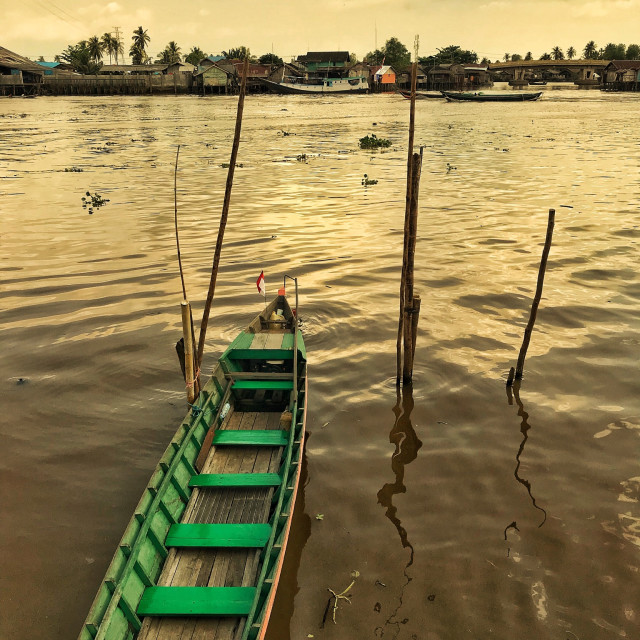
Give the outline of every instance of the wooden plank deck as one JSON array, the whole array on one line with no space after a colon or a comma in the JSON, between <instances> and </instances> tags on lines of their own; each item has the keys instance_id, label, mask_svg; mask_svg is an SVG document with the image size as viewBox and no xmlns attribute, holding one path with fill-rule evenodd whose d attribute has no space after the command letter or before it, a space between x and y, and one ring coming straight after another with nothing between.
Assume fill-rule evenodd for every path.
<instances>
[{"instance_id":1,"label":"wooden plank deck","mask_svg":"<svg viewBox=\"0 0 640 640\"><path fill-rule=\"evenodd\" d=\"M171 548L159 580L158 586L252 586L256 579L260 549L213 549ZM199 487L194 489L182 519L182 523L267 523L274 487ZM243 632L243 619L239 617L203 618L193 617L173 618L147 617L143 621L137 640L237 640ZM240 446L212 448L201 473L277 473L283 447L261 447ZM220 429L242 429L246 430L287 429L289 424L280 425L281 412L240 412L230 411Z\"/></svg>"}]
</instances>

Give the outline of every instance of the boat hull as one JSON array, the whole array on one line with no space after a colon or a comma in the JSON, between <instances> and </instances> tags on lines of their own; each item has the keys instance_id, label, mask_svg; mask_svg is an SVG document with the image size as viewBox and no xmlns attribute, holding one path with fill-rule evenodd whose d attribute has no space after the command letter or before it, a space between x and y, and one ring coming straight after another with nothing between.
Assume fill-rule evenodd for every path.
<instances>
[{"instance_id":1,"label":"boat hull","mask_svg":"<svg viewBox=\"0 0 640 640\"><path fill-rule=\"evenodd\" d=\"M212 617L231 620L243 640L259 640L265 634L282 566L300 477L305 431L307 399L306 352L296 319L284 296L278 296L229 346L158 464L118 547L79 636L80 640L160 640L171 637L175 617L197 617L196 628ZM203 580L202 566L209 566L207 576ZM200 560L194 569L194 552Z\"/></svg>"},{"instance_id":2,"label":"boat hull","mask_svg":"<svg viewBox=\"0 0 640 640\"><path fill-rule=\"evenodd\" d=\"M469 101L476 102L513 102L534 101L539 99L543 92L513 93L504 92L504 95L500 94L468 93L463 93L447 92L443 91L444 98L451 102L465 102Z\"/></svg>"},{"instance_id":3,"label":"boat hull","mask_svg":"<svg viewBox=\"0 0 640 640\"><path fill-rule=\"evenodd\" d=\"M426 92L416 91L416 100L429 99L443 99L446 97L440 92ZM411 99L411 91L398 91L398 93L407 99Z\"/></svg>"},{"instance_id":4,"label":"boat hull","mask_svg":"<svg viewBox=\"0 0 640 640\"><path fill-rule=\"evenodd\" d=\"M351 85L347 82L341 82L330 85L326 83L315 85L288 83L284 82L280 83L262 79L262 83L274 92L282 94L326 95L357 94L368 93L369 89L367 82L360 82L356 85Z\"/></svg>"}]
</instances>

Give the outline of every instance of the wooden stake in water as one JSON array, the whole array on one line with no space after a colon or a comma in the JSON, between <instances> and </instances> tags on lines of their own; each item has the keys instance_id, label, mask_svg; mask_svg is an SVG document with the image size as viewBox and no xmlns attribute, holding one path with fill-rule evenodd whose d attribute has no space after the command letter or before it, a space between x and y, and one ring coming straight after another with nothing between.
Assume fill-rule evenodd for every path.
<instances>
[{"instance_id":1,"label":"wooden stake in water","mask_svg":"<svg viewBox=\"0 0 640 640\"><path fill-rule=\"evenodd\" d=\"M174 171L174 221L176 241L177 253L183 296L183 300L187 302L187 296L180 247L178 225L177 185L177 176L180 145L178 145L176 155ZM191 345L187 350L183 344L185 358L187 353L191 353L191 371L198 370L193 386L194 399L199 394L200 388L200 380L199 369L195 366L195 362L192 357L195 351L195 343L193 321L190 304L189 306ZM189 379L186 376L186 363L184 368L185 374L185 379L188 383ZM179 357L182 361L181 353L179 351ZM193 402L192 398L189 402Z\"/></svg>"},{"instance_id":2,"label":"wooden stake in water","mask_svg":"<svg viewBox=\"0 0 640 640\"><path fill-rule=\"evenodd\" d=\"M417 77L417 63L413 62L411 70L411 91L410 112L409 133L407 167L407 179L404 230L403 257L400 288L399 318L397 336L397 369L396 384L399 385L401 380L402 362L402 341L405 313L406 265L407 259L411 201L413 152L415 123L415 101Z\"/></svg>"},{"instance_id":3,"label":"wooden stake in water","mask_svg":"<svg viewBox=\"0 0 640 640\"><path fill-rule=\"evenodd\" d=\"M249 61L247 56L244 61L238 106L234 137L226 185L225 194L219 228L218 236L215 249L209 288L202 319L198 345L196 362L199 371L202 363L208 321L215 290L219 263L230 203L230 199L240 139L243 112Z\"/></svg>"},{"instance_id":4,"label":"wooden stake in water","mask_svg":"<svg viewBox=\"0 0 640 640\"><path fill-rule=\"evenodd\" d=\"M415 251L417 236L418 202L422 160L422 148L421 153L413 155L412 170L412 179L409 224L407 239L407 250L404 304L404 351L403 374L403 384L410 384L412 380L414 356L415 351L414 344L414 331L417 336L417 320L414 328L414 273Z\"/></svg>"},{"instance_id":5,"label":"wooden stake in water","mask_svg":"<svg viewBox=\"0 0 640 640\"><path fill-rule=\"evenodd\" d=\"M185 355L185 374L187 394L187 399L190 404L194 403L195 395L194 364L193 351L193 343L191 321L191 310L189 302L185 300L181 303L182 321Z\"/></svg>"},{"instance_id":6,"label":"wooden stake in water","mask_svg":"<svg viewBox=\"0 0 640 640\"><path fill-rule=\"evenodd\" d=\"M547 262L552 240L555 217L555 210L550 208L549 213L547 231L545 242L540 264L536 291L532 305L529 320L524 335L523 343L521 347L515 371L515 379L520 380L523 376L524 363L531 336L533 330L542 293Z\"/></svg>"}]
</instances>

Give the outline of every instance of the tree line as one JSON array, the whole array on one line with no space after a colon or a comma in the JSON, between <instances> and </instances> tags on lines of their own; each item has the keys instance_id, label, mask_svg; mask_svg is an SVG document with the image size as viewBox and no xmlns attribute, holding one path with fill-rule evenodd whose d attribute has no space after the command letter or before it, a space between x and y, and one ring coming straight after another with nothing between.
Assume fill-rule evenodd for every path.
<instances>
[{"instance_id":1,"label":"tree line","mask_svg":"<svg viewBox=\"0 0 640 640\"><path fill-rule=\"evenodd\" d=\"M108 56L109 64L119 64L124 57L124 46L119 37L108 32L101 36L93 36L74 45L68 45L62 53L54 57L55 61L68 63L77 71L84 74L95 74L99 71ZM193 46L187 54L183 54L180 46L174 41L170 41L160 53L155 61L147 53L150 40L149 32L140 25L133 33L129 50L129 54L132 64L136 65L157 63L170 64L183 61L197 66L201 60L210 55L198 46ZM247 57L253 62L258 62L262 64L280 64L284 61L276 55L268 53L258 57L252 55L246 46L240 46L222 52L223 57L229 59L243 59ZM40 60L44 61L41 55Z\"/></svg>"},{"instance_id":2,"label":"tree line","mask_svg":"<svg viewBox=\"0 0 640 640\"><path fill-rule=\"evenodd\" d=\"M69 45L55 60L68 62L78 73L97 74L107 56L110 63L118 64L124 56L124 46L119 37L107 32L101 36L93 36L74 45ZM383 47L367 53L362 61L372 65L388 64L400 71L407 70L411 61L411 54L405 45L396 37L390 37ZM488 64L492 62L485 56L480 61L477 52L463 49L458 45L450 45L439 49L434 54L417 58L420 64L427 67L443 64L466 64L475 63ZM583 59L640 60L640 45L634 44L627 45L610 43L600 49L592 39L584 47L581 52ZM170 64L183 61L196 65L209 54L198 46L192 47L188 54L183 54L180 46L174 41L170 41L156 58L157 63ZM148 64L154 62L147 52L150 41L149 32L140 26L133 31L129 52L133 65ZM222 52L222 56L228 59L245 59L263 64L282 64L282 58L269 52L256 58L246 46L239 46ZM540 55L539 60L573 60L579 54L572 45L565 52L559 45ZM525 55L505 53L502 60L506 62L534 60L532 52L528 51ZM357 62L357 57L352 53L351 63Z\"/></svg>"}]
</instances>

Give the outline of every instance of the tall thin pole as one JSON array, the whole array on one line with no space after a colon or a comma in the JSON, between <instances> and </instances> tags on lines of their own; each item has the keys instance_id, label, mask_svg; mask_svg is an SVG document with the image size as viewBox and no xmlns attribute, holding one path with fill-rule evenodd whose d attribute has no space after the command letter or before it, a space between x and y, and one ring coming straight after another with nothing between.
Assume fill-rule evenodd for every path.
<instances>
[{"instance_id":1,"label":"tall thin pole","mask_svg":"<svg viewBox=\"0 0 640 640\"><path fill-rule=\"evenodd\" d=\"M403 384L410 384L412 380L414 347L413 343L414 325L414 273L415 251L417 236L418 202L422 160L422 153L414 155L412 166L412 188L409 225L407 240L407 250L406 271L404 303L405 307L404 320L404 350L403 373Z\"/></svg>"},{"instance_id":2,"label":"tall thin pole","mask_svg":"<svg viewBox=\"0 0 640 640\"><path fill-rule=\"evenodd\" d=\"M538 308L542 293L547 261L550 249L553 234L555 215L555 210L550 208L549 213L546 237L540 264L535 296L531 308L529 320L526 328L523 341L516 366L515 379L520 380L523 375L524 362L530 341L531 336L535 323Z\"/></svg>"},{"instance_id":3,"label":"tall thin pole","mask_svg":"<svg viewBox=\"0 0 640 640\"><path fill-rule=\"evenodd\" d=\"M187 399L189 403L193 403L195 398L195 388L196 380L194 380L193 338L191 332L192 328L191 323L191 310L190 305L185 299L181 304L183 333L185 353L185 374L187 393Z\"/></svg>"},{"instance_id":4,"label":"tall thin pole","mask_svg":"<svg viewBox=\"0 0 640 640\"><path fill-rule=\"evenodd\" d=\"M213 262L209 287L201 324L196 360L198 371L202 363L207 327L210 311L214 295L221 252L225 228L228 216L233 179L240 139L241 128L249 60L247 55L244 61L234 137L225 191L223 206Z\"/></svg>"},{"instance_id":5,"label":"tall thin pole","mask_svg":"<svg viewBox=\"0 0 640 640\"><path fill-rule=\"evenodd\" d=\"M404 232L403 257L400 290L399 315L397 338L397 353L396 384L400 385L402 366L402 338L404 322L405 308L406 266L408 247L408 237L411 201L412 173L415 120L415 102L417 75L417 62L413 62L411 72L411 90L410 113L407 170L407 180L405 209Z\"/></svg>"},{"instance_id":6,"label":"tall thin pole","mask_svg":"<svg viewBox=\"0 0 640 640\"><path fill-rule=\"evenodd\" d=\"M181 257L178 228L178 217L177 194L177 176L180 145L178 145L176 155L174 173L174 222L176 239L178 263L179 263L179 269L183 294L183 299L187 301L187 297Z\"/></svg>"}]
</instances>

